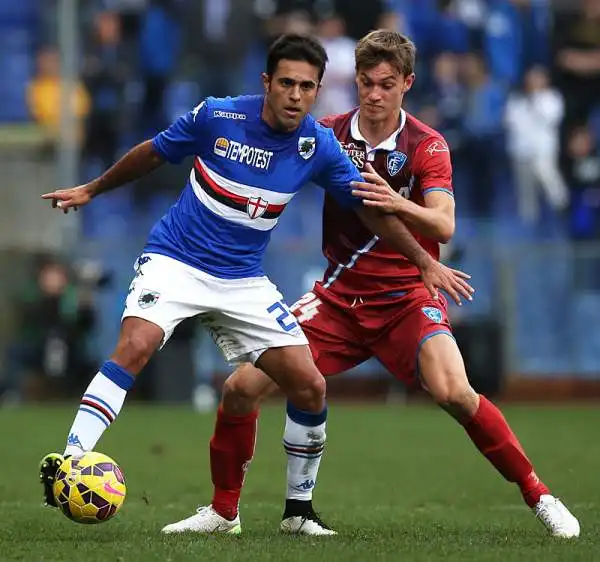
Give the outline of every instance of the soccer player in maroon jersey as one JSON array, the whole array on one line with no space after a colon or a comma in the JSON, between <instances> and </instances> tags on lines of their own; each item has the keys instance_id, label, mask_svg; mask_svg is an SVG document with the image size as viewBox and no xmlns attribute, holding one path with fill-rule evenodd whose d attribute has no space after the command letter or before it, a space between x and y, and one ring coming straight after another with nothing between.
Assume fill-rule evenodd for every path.
<instances>
[{"instance_id":1,"label":"soccer player in maroon jersey","mask_svg":"<svg viewBox=\"0 0 600 562\"><path fill-rule=\"evenodd\" d=\"M416 267L363 226L356 216L326 196L323 214L323 252L329 264L322 280L292 307L309 341L314 360L325 377L341 373L375 356L396 378L410 384L421 384L438 404L462 425L471 441L507 481L517 483L524 500L553 536L578 537L579 522L539 479L518 440L499 410L470 386L460 352L453 337L444 296L433 298L423 285ZM355 184L355 194L362 197L365 205L398 215L410 228L414 236L433 257L439 260L439 244L451 240L455 226L451 163L448 146L441 135L402 109L403 98L414 82L415 44L397 32L378 30L360 40L355 51L359 107L346 114L325 118L322 123L332 128L345 151L362 172L365 181ZM166 533L187 531L226 532L240 526L238 505L246 469L253 455L259 404L277 388L272 380L251 365L243 365L226 380L210 449L212 478L215 489L212 504L191 517L163 528ZM335 535L312 510L312 494L325 442L304 432L288 415L284 435L284 447L288 456L288 494L281 528L284 532L312 535Z\"/></svg>"}]
</instances>

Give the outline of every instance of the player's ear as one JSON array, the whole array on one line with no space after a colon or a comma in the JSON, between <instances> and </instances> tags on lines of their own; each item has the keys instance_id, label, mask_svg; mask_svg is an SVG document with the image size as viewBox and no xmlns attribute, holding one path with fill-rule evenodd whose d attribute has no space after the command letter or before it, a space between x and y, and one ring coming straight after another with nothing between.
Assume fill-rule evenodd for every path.
<instances>
[{"instance_id":1,"label":"player's ear","mask_svg":"<svg viewBox=\"0 0 600 562\"><path fill-rule=\"evenodd\" d=\"M405 78L404 83L403 89L404 93L408 92L412 87L414 83L415 79L415 74L413 73L411 74Z\"/></svg>"},{"instance_id":2,"label":"player's ear","mask_svg":"<svg viewBox=\"0 0 600 562\"><path fill-rule=\"evenodd\" d=\"M262 80L265 93L268 93L270 89L271 77L267 73L263 72L261 74L261 80Z\"/></svg>"}]
</instances>

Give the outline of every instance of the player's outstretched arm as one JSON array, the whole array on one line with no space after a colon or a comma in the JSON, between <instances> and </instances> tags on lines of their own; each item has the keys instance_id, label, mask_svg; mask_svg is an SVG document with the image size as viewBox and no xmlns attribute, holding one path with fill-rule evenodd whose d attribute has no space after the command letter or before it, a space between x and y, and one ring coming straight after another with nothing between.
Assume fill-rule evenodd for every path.
<instances>
[{"instance_id":1,"label":"player's outstretched arm","mask_svg":"<svg viewBox=\"0 0 600 562\"><path fill-rule=\"evenodd\" d=\"M438 298L438 289L444 290L457 304L461 306L461 296L470 301L475 290L465 281L471 277L463 272L449 268L434 259L418 242L410 232L404 223L396 216L392 214L385 214L378 210L358 207L355 211L367 227L375 234L382 238L396 250L419 268L425 286L433 298Z\"/></svg>"},{"instance_id":2,"label":"player's outstretched arm","mask_svg":"<svg viewBox=\"0 0 600 562\"><path fill-rule=\"evenodd\" d=\"M92 198L140 178L162 165L165 161L154 148L152 140L147 140L134 147L101 176L84 185L68 189L59 190L41 195L41 197L52 201L52 207L62 209L66 214L69 209L77 210L77 208L90 202Z\"/></svg>"},{"instance_id":3,"label":"player's outstretched arm","mask_svg":"<svg viewBox=\"0 0 600 562\"><path fill-rule=\"evenodd\" d=\"M353 195L361 197L365 206L375 208L385 212L396 214L422 234L441 243L447 243L453 236L455 227L454 212L454 198L445 192L433 190L425 195L425 206L419 205L407 199L393 190L385 180L373 169L371 165L367 164L362 175L365 181L353 183Z\"/></svg>"}]
</instances>

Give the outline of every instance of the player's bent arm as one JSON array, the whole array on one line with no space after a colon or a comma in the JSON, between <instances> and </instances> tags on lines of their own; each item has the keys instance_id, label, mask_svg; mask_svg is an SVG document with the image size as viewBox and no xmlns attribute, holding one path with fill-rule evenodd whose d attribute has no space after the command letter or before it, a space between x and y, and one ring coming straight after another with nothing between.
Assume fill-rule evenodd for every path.
<instances>
[{"instance_id":1,"label":"player's bent arm","mask_svg":"<svg viewBox=\"0 0 600 562\"><path fill-rule=\"evenodd\" d=\"M156 150L152 140L147 140L134 147L103 174L99 177L87 184L86 189L92 198L102 193L106 192L143 177L163 164L165 160Z\"/></svg>"},{"instance_id":2,"label":"player's bent arm","mask_svg":"<svg viewBox=\"0 0 600 562\"><path fill-rule=\"evenodd\" d=\"M418 242L411 233L407 227L398 217L391 214L385 214L378 210L364 207L357 207L356 212L364 224L375 234L383 239L399 253L405 257L420 269L424 268L431 264L434 260L430 255Z\"/></svg>"},{"instance_id":3,"label":"player's bent arm","mask_svg":"<svg viewBox=\"0 0 600 562\"><path fill-rule=\"evenodd\" d=\"M444 190L432 190L424 194L425 207L404 198L400 201L396 212L397 216L423 235L444 244L450 241L455 231L455 205L453 195Z\"/></svg>"}]
</instances>

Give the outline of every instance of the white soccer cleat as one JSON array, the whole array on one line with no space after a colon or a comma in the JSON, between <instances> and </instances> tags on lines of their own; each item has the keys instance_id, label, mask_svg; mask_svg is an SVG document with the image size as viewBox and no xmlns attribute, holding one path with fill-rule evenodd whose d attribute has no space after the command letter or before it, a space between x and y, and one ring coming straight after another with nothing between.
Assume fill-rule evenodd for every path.
<instances>
[{"instance_id":1,"label":"white soccer cleat","mask_svg":"<svg viewBox=\"0 0 600 562\"><path fill-rule=\"evenodd\" d=\"M309 516L293 516L283 519L280 525L280 529L283 533L314 536L328 536L337 535L337 532L331 529L326 525L315 515Z\"/></svg>"},{"instance_id":2,"label":"white soccer cleat","mask_svg":"<svg viewBox=\"0 0 600 562\"><path fill-rule=\"evenodd\" d=\"M209 534L219 533L232 534L241 534L241 524L239 514L231 521L221 516L210 506L199 507L194 515L175 523L165 526L161 532L167 534L185 533L189 532Z\"/></svg>"},{"instance_id":3,"label":"white soccer cleat","mask_svg":"<svg viewBox=\"0 0 600 562\"><path fill-rule=\"evenodd\" d=\"M534 508L535 515L541 521L552 536L562 538L575 538L579 537L580 531L580 526L579 522L559 499L551 495L546 494L541 496L539 501Z\"/></svg>"}]
</instances>

